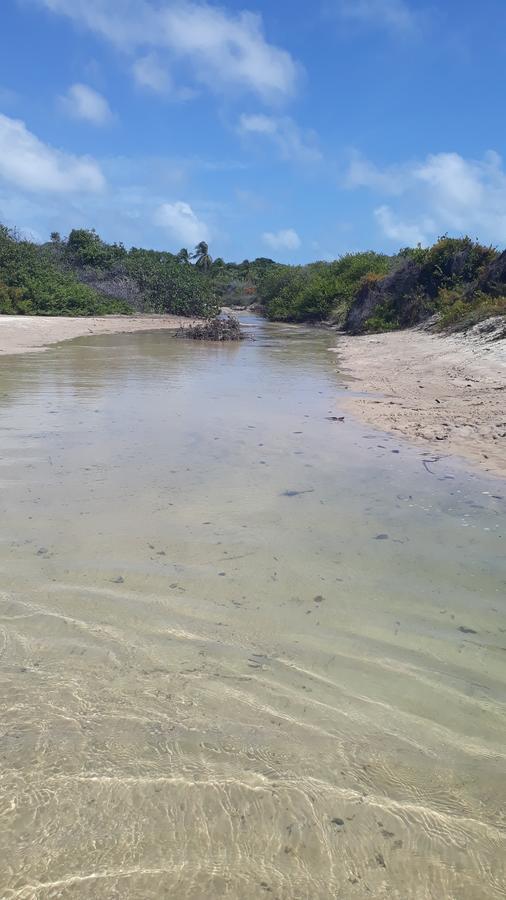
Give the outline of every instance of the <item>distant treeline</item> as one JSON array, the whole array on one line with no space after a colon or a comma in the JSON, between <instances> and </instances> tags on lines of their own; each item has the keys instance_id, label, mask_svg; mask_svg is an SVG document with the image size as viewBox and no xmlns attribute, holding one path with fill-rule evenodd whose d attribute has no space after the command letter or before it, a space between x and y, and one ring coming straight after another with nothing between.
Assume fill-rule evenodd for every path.
<instances>
[{"instance_id":1,"label":"distant treeline","mask_svg":"<svg viewBox=\"0 0 506 900\"><path fill-rule=\"evenodd\" d=\"M183 248L176 254L105 243L94 230L75 229L65 239L55 232L47 244L35 244L0 225L0 313L75 315L144 312L163 312L189 316L213 317L222 306L254 306L271 320L298 322L331 322L353 333L390 330L415 325L433 317L440 327L464 328L492 315L506 315L506 254L467 238L442 237L430 248L405 248L392 256L369 251L344 255L333 261L321 261L302 266L283 265L264 257L233 264L211 258L207 244L201 241L193 251Z\"/></svg>"}]
</instances>

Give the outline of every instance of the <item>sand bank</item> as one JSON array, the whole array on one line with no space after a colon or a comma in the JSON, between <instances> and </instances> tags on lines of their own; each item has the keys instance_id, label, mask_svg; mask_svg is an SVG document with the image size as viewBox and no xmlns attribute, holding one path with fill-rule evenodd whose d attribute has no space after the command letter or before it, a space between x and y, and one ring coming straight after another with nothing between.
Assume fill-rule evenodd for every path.
<instances>
[{"instance_id":1,"label":"sand bank","mask_svg":"<svg viewBox=\"0 0 506 900\"><path fill-rule=\"evenodd\" d=\"M0 320L0 355L14 354L44 350L48 345L77 337L90 335L165 329L172 330L179 328L182 323L189 324L192 320L171 315L156 315L71 317L23 316L1 315Z\"/></svg>"},{"instance_id":2,"label":"sand bank","mask_svg":"<svg viewBox=\"0 0 506 900\"><path fill-rule=\"evenodd\" d=\"M351 386L354 394L344 403L350 410L369 424L430 446L436 453L458 455L480 466L491 473L506 477L506 341L485 341L483 337L463 336L439 336L416 330L375 335L338 338L337 350L343 367L354 379ZM356 396L363 391L367 396Z\"/></svg>"}]
</instances>

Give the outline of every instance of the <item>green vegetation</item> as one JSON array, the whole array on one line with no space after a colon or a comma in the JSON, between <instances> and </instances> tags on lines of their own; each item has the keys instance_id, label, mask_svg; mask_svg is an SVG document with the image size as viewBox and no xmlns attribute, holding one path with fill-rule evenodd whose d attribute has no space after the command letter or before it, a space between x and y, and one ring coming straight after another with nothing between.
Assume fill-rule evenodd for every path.
<instances>
[{"instance_id":1,"label":"green vegetation","mask_svg":"<svg viewBox=\"0 0 506 900\"><path fill-rule=\"evenodd\" d=\"M132 248L127 255L125 265L126 274L133 280L138 287L142 297L142 311L153 311L161 313L170 313L184 316L213 317L219 312L219 308L212 282L203 271L171 254L148 250Z\"/></svg>"},{"instance_id":2,"label":"green vegetation","mask_svg":"<svg viewBox=\"0 0 506 900\"><path fill-rule=\"evenodd\" d=\"M356 295L347 319L347 325L354 331L386 331L418 324L434 315L438 327L443 328L462 322L462 327L469 327L484 317L495 314L493 310L502 308L500 301L479 290L477 286L499 255L494 248L482 245L468 237L455 239L443 235L431 248L404 248L394 260L389 277L375 283L364 281Z\"/></svg>"},{"instance_id":3,"label":"green vegetation","mask_svg":"<svg viewBox=\"0 0 506 900\"><path fill-rule=\"evenodd\" d=\"M348 254L333 262L318 262L303 266L270 266L259 279L258 296L269 319L299 322L304 321L322 321L330 318L335 322L342 322L358 288L364 278L380 277L388 273L392 264L391 259L385 255L372 252Z\"/></svg>"},{"instance_id":4,"label":"green vegetation","mask_svg":"<svg viewBox=\"0 0 506 900\"><path fill-rule=\"evenodd\" d=\"M4 226L0 226L0 313L9 314L75 315L100 315L114 312L131 313L131 308L121 301L103 297L85 285L80 283L73 273L62 271L56 266L47 250L25 240L21 240L11 231Z\"/></svg>"},{"instance_id":5,"label":"green vegetation","mask_svg":"<svg viewBox=\"0 0 506 900\"><path fill-rule=\"evenodd\" d=\"M0 225L0 313L59 315L102 315L114 313L130 314L134 311L170 313L186 316L212 317L219 311L214 286L206 271L211 262L206 245L198 245L197 265L191 265L189 255L187 259L169 253L135 248L127 251L122 244L106 244L94 230L78 229L72 231L65 241L54 231L48 244L40 245L22 239L13 231Z\"/></svg>"},{"instance_id":6,"label":"green vegetation","mask_svg":"<svg viewBox=\"0 0 506 900\"><path fill-rule=\"evenodd\" d=\"M176 254L106 243L93 229L73 229L66 239L53 231L50 241L41 246L20 238L14 231L0 225L0 313L75 315L142 312L168 313L213 319L222 306L256 306L271 320L298 322L331 322L353 333L384 331L415 325L434 317L434 327L449 329L467 328L487 317L506 314L506 255L470 239L443 236L431 247L404 248L392 257L371 251L347 254L331 262L318 261L307 265L281 265L266 257L230 264L219 258L212 260L207 242L201 241L193 251L183 248Z\"/></svg>"},{"instance_id":7,"label":"green vegetation","mask_svg":"<svg viewBox=\"0 0 506 900\"><path fill-rule=\"evenodd\" d=\"M221 258L215 259L210 269L210 273L216 293L222 306L248 306L259 301L258 286L265 273L273 268L279 267L272 259L260 257L251 261L246 259L239 263L227 263Z\"/></svg>"},{"instance_id":8,"label":"green vegetation","mask_svg":"<svg viewBox=\"0 0 506 900\"><path fill-rule=\"evenodd\" d=\"M478 290L466 297L460 290L442 290L440 294L440 317L438 323L439 328L443 330L458 331L466 330L484 320L496 316L506 316L506 296L495 297Z\"/></svg>"}]
</instances>

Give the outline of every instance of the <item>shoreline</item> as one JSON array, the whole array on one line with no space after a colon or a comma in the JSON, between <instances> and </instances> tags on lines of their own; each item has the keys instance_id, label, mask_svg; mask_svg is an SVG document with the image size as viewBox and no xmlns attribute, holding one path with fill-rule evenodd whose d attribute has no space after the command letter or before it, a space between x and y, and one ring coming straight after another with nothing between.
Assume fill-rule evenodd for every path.
<instances>
[{"instance_id":1,"label":"shoreline","mask_svg":"<svg viewBox=\"0 0 506 900\"><path fill-rule=\"evenodd\" d=\"M351 394L344 398L341 405L361 420L381 430L404 438L419 446L423 445L443 456L458 456L495 476L506 477L506 341L491 342L475 335L437 335L414 329L379 334L356 336L341 335L333 348L351 382ZM175 331L183 324L190 324L198 320L172 315L145 315L127 316L59 317L39 316L0 316L0 357L32 352L42 352L53 344L84 336L159 330Z\"/></svg>"},{"instance_id":2,"label":"shoreline","mask_svg":"<svg viewBox=\"0 0 506 900\"><path fill-rule=\"evenodd\" d=\"M79 337L101 334L127 333L154 330L176 330L183 324L193 324L199 320L171 315L143 315L126 316L119 315L105 316L77 317L0 315L0 357L31 352L42 352L53 344Z\"/></svg>"},{"instance_id":3,"label":"shoreline","mask_svg":"<svg viewBox=\"0 0 506 900\"><path fill-rule=\"evenodd\" d=\"M344 370L354 380L350 386L354 394L344 399L343 406L367 424L402 437L418 445L423 445L443 456L451 455L460 457L494 476L506 478L506 341L488 342L478 336L440 336L415 329L363 336L342 336L334 349Z\"/></svg>"}]
</instances>

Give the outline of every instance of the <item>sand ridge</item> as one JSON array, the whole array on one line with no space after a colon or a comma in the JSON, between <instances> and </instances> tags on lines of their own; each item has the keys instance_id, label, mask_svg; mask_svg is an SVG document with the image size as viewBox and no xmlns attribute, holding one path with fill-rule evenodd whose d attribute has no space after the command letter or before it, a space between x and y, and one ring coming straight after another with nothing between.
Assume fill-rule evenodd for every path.
<instances>
[{"instance_id":1,"label":"sand ridge","mask_svg":"<svg viewBox=\"0 0 506 900\"><path fill-rule=\"evenodd\" d=\"M439 453L459 455L493 474L506 477L506 341L487 342L482 338L463 335L439 336L416 329L356 337L340 336L335 348L341 363L354 380L352 386L353 393L345 402L345 406L369 424L430 446Z\"/></svg>"}]
</instances>

